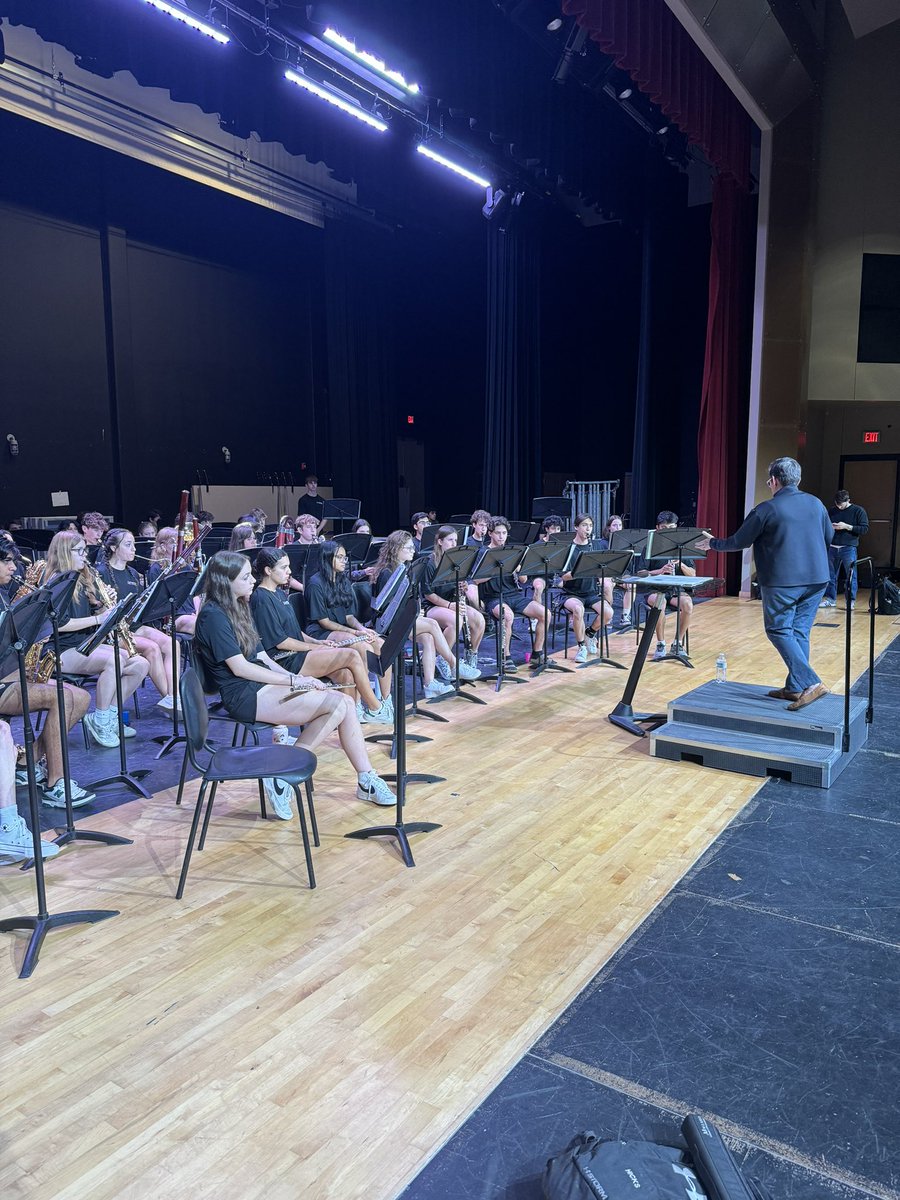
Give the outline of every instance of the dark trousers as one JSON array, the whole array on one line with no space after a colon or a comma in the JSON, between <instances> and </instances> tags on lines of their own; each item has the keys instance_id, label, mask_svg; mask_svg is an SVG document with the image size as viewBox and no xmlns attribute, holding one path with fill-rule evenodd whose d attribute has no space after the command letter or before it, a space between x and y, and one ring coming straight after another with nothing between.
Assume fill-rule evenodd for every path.
<instances>
[{"instance_id":1,"label":"dark trousers","mask_svg":"<svg viewBox=\"0 0 900 1200\"><path fill-rule=\"evenodd\" d=\"M824 584L794 587L760 587L766 634L781 656L788 670L785 688L790 691L801 692L821 681L809 663L809 637L825 588Z\"/></svg>"},{"instance_id":2,"label":"dark trousers","mask_svg":"<svg viewBox=\"0 0 900 1200\"><path fill-rule=\"evenodd\" d=\"M825 599L835 600L837 595L837 584L842 566L845 573L845 594L848 601L852 603L856 600L858 577L858 573L855 567L857 559L857 547L851 546L838 546L832 545L828 549L830 572L830 580L826 588Z\"/></svg>"}]
</instances>

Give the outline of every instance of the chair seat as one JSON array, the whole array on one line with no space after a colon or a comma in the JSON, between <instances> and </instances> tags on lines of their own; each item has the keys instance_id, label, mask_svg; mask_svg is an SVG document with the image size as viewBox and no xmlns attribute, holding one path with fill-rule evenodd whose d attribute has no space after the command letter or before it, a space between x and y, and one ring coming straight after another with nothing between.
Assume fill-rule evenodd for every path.
<instances>
[{"instance_id":1,"label":"chair seat","mask_svg":"<svg viewBox=\"0 0 900 1200\"><path fill-rule=\"evenodd\" d=\"M224 748L215 752L206 772L206 779L213 782L277 777L291 784L300 784L311 778L316 769L317 759L311 751L295 747L276 745Z\"/></svg>"}]
</instances>

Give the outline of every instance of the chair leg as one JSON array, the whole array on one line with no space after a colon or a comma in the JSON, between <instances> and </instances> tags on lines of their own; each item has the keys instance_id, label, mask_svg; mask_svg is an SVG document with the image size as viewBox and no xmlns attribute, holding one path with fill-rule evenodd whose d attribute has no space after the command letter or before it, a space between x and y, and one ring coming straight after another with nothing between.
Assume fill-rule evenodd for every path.
<instances>
[{"instance_id":1,"label":"chair leg","mask_svg":"<svg viewBox=\"0 0 900 1200\"><path fill-rule=\"evenodd\" d=\"M207 802L200 839L198 845L198 850L202 851L204 849L214 801L218 785L218 781L212 785Z\"/></svg>"},{"instance_id":2,"label":"chair leg","mask_svg":"<svg viewBox=\"0 0 900 1200\"><path fill-rule=\"evenodd\" d=\"M313 790L312 781L309 779L305 781L305 788L307 803L314 843L316 847L320 847L320 841L313 798Z\"/></svg>"},{"instance_id":3,"label":"chair leg","mask_svg":"<svg viewBox=\"0 0 900 1200\"><path fill-rule=\"evenodd\" d=\"M258 779L258 785L261 816L263 820L267 820L267 815L265 795L264 787L262 779Z\"/></svg>"},{"instance_id":4,"label":"chair leg","mask_svg":"<svg viewBox=\"0 0 900 1200\"><path fill-rule=\"evenodd\" d=\"M307 825L300 789L296 783L292 785L296 801L307 869L310 889L314 889L316 885Z\"/></svg>"},{"instance_id":5,"label":"chair leg","mask_svg":"<svg viewBox=\"0 0 900 1200\"><path fill-rule=\"evenodd\" d=\"M133 693L132 698L134 712L137 719L141 719L142 715L140 709L138 695L138 689Z\"/></svg>"},{"instance_id":6,"label":"chair leg","mask_svg":"<svg viewBox=\"0 0 900 1200\"><path fill-rule=\"evenodd\" d=\"M84 742L84 746L86 751L90 751L91 748L88 734L87 729L83 721L80 722Z\"/></svg>"},{"instance_id":7,"label":"chair leg","mask_svg":"<svg viewBox=\"0 0 900 1200\"><path fill-rule=\"evenodd\" d=\"M176 801L176 806L180 806L182 802L183 794L186 778L186 774L189 758L187 746L184 753Z\"/></svg>"},{"instance_id":8,"label":"chair leg","mask_svg":"<svg viewBox=\"0 0 900 1200\"><path fill-rule=\"evenodd\" d=\"M176 893L176 898L182 899L193 847L199 824L201 811L207 784L205 777L198 792L188 843L185 853L178 887Z\"/></svg>"}]
</instances>

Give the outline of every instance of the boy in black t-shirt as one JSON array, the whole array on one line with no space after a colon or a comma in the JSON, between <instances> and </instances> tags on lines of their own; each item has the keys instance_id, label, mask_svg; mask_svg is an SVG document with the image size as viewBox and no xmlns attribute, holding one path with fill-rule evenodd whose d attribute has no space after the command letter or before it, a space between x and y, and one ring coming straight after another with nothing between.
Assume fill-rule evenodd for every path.
<instances>
[{"instance_id":1,"label":"boy in black t-shirt","mask_svg":"<svg viewBox=\"0 0 900 1200\"><path fill-rule=\"evenodd\" d=\"M534 655L531 665L534 670L540 665L540 653L544 646L545 626L543 605L528 599L518 586L528 581L525 576L516 576L502 573L502 584L495 569L487 575L480 575L476 565L475 572L482 604L496 619L502 616L504 627L503 651L504 657L504 671L514 671L518 668L510 653L512 627L515 616L520 615L536 622L534 629ZM489 549L498 549L506 546L510 525L504 516L494 516L488 523ZM502 615L500 611L500 596L501 586L503 595Z\"/></svg>"}]
</instances>

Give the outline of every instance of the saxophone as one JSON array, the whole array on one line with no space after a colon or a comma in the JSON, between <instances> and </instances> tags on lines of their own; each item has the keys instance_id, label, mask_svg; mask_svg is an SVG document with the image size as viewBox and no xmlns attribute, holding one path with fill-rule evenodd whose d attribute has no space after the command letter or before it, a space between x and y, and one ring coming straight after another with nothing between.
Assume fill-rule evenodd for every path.
<instances>
[{"instance_id":1,"label":"saxophone","mask_svg":"<svg viewBox=\"0 0 900 1200\"><path fill-rule=\"evenodd\" d=\"M53 650L44 650L48 639L42 639L31 646L26 655L25 661L26 677L29 683L47 684L56 673L57 665ZM24 579L9 603L12 605L25 596L32 593L41 587L46 570L46 560L35 559L28 567Z\"/></svg>"},{"instance_id":2,"label":"saxophone","mask_svg":"<svg viewBox=\"0 0 900 1200\"><path fill-rule=\"evenodd\" d=\"M100 598L102 607L106 609L113 609L119 602L115 589L105 583L95 568L89 565L95 593ZM117 628L118 637L123 647L130 657L138 656L138 651L134 637L127 619L122 619Z\"/></svg>"}]
</instances>

